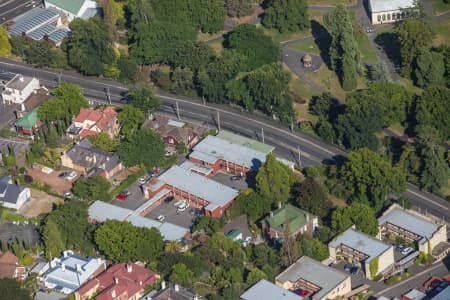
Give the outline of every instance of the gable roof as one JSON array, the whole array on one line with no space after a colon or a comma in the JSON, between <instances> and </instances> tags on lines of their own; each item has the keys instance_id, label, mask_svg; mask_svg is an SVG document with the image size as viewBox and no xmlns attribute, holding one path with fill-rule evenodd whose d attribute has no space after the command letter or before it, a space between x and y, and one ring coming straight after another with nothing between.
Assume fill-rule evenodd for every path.
<instances>
[{"instance_id":1,"label":"gable roof","mask_svg":"<svg viewBox=\"0 0 450 300\"><path fill-rule=\"evenodd\" d=\"M101 119L102 115L100 111L95 109L89 108L81 108L79 113L74 119L75 122L80 122L80 123L85 121L88 120L95 122L99 121Z\"/></svg>"},{"instance_id":2,"label":"gable roof","mask_svg":"<svg viewBox=\"0 0 450 300\"><path fill-rule=\"evenodd\" d=\"M118 156L115 154L100 150L94 147L91 143L88 138L84 138L81 142L75 145L70 149L65 154L71 159L73 163L87 169L95 168L99 168L108 171L112 170L116 166L120 163Z\"/></svg>"},{"instance_id":3,"label":"gable roof","mask_svg":"<svg viewBox=\"0 0 450 300\"><path fill-rule=\"evenodd\" d=\"M270 227L282 232L284 229L285 222L288 221L289 223L289 233L294 233L307 224L311 220L316 217L315 216L289 204L287 204L273 212L273 216L269 216L264 219Z\"/></svg>"},{"instance_id":4,"label":"gable roof","mask_svg":"<svg viewBox=\"0 0 450 300\"><path fill-rule=\"evenodd\" d=\"M65 10L72 13L73 14L77 15L82 7L86 0L45 0L45 2L50 3L56 6L61 9Z\"/></svg>"},{"instance_id":5,"label":"gable roof","mask_svg":"<svg viewBox=\"0 0 450 300\"><path fill-rule=\"evenodd\" d=\"M16 122L16 126L22 128L32 129L39 121L39 118L38 113L39 107L36 107L31 111L25 114L21 119Z\"/></svg>"},{"instance_id":6,"label":"gable roof","mask_svg":"<svg viewBox=\"0 0 450 300\"><path fill-rule=\"evenodd\" d=\"M9 203L16 204L19 196L26 188L15 184L10 183L12 179L8 176L3 176L1 177L0 178L0 194L5 194L2 196L0 195L0 201Z\"/></svg>"},{"instance_id":7,"label":"gable roof","mask_svg":"<svg viewBox=\"0 0 450 300\"><path fill-rule=\"evenodd\" d=\"M241 299L246 300L298 300L303 298L295 294L268 281L263 279L251 287L241 295Z\"/></svg>"}]
</instances>

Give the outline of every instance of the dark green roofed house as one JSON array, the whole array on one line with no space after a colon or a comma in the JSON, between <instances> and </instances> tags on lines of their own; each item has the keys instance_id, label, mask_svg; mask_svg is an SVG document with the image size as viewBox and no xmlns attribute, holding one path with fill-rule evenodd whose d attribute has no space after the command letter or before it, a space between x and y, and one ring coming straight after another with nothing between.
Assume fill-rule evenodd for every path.
<instances>
[{"instance_id":1,"label":"dark green roofed house","mask_svg":"<svg viewBox=\"0 0 450 300\"><path fill-rule=\"evenodd\" d=\"M265 236L272 239L278 239L283 238L286 226L288 226L290 235L296 238L301 235L307 238L312 238L314 232L318 225L318 218L311 214L289 204L282 206L276 210L271 212L269 216L262 221L262 229Z\"/></svg>"},{"instance_id":2,"label":"dark green roofed house","mask_svg":"<svg viewBox=\"0 0 450 300\"><path fill-rule=\"evenodd\" d=\"M39 120L38 113L38 107L32 110L24 115L22 118L17 121L15 125L18 132L24 134L31 135L33 134L33 130L38 128L42 126L43 122Z\"/></svg>"}]
</instances>

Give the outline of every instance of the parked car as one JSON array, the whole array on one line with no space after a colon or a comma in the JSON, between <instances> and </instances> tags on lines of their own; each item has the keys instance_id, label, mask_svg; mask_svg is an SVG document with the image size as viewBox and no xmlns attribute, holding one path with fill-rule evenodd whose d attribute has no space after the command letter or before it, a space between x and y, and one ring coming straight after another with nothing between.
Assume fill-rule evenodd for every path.
<instances>
[{"instance_id":1,"label":"parked car","mask_svg":"<svg viewBox=\"0 0 450 300\"><path fill-rule=\"evenodd\" d=\"M239 176L235 175L237 176L231 176L231 178L229 178L233 181L237 181L242 179L241 178L243 177Z\"/></svg>"},{"instance_id":2,"label":"parked car","mask_svg":"<svg viewBox=\"0 0 450 300\"><path fill-rule=\"evenodd\" d=\"M71 191L64 191L63 195L65 199L66 198L71 198L72 194Z\"/></svg>"},{"instance_id":3,"label":"parked car","mask_svg":"<svg viewBox=\"0 0 450 300\"><path fill-rule=\"evenodd\" d=\"M169 203L175 199L173 196L171 196L167 197L164 201L165 203Z\"/></svg>"},{"instance_id":4,"label":"parked car","mask_svg":"<svg viewBox=\"0 0 450 300\"><path fill-rule=\"evenodd\" d=\"M396 250L398 251L402 251L405 247L405 246L401 244L397 244L396 246Z\"/></svg>"},{"instance_id":5,"label":"parked car","mask_svg":"<svg viewBox=\"0 0 450 300\"><path fill-rule=\"evenodd\" d=\"M348 272L350 272L350 271L353 266L352 264L345 264L344 266L344 270Z\"/></svg>"},{"instance_id":6,"label":"parked car","mask_svg":"<svg viewBox=\"0 0 450 300\"><path fill-rule=\"evenodd\" d=\"M66 179L70 181L71 181L77 176L77 172L73 171L72 171L67 175Z\"/></svg>"},{"instance_id":7,"label":"parked car","mask_svg":"<svg viewBox=\"0 0 450 300\"><path fill-rule=\"evenodd\" d=\"M351 271L349 271L352 276L356 275L356 273L357 275L359 271L359 267L358 266L354 266L349 270Z\"/></svg>"},{"instance_id":8,"label":"parked car","mask_svg":"<svg viewBox=\"0 0 450 300\"><path fill-rule=\"evenodd\" d=\"M303 298L309 297L307 296L311 293L307 290L303 289L296 289L295 291L294 289L294 293L298 295Z\"/></svg>"},{"instance_id":9,"label":"parked car","mask_svg":"<svg viewBox=\"0 0 450 300\"><path fill-rule=\"evenodd\" d=\"M129 195L130 197L132 193L127 190L125 190L120 193L123 194L127 196L128 197Z\"/></svg>"},{"instance_id":10,"label":"parked car","mask_svg":"<svg viewBox=\"0 0 450 300\"><path fill-rule=\"evenodd\" d=\"M157 221L162 222L165 220L165 216L163 215L159 215L156 219Z\"/></svg>"},{"instance_id":11,"label":"parked car","mask_svg":"<svg viewBox=\"0 0 450 300\"><path fill-rule=\"evenodd\" d=\"M146 179L148 178L144 176L144 177L139 178L138 181L139 184L142 185L146 183L148 179Z\"/></svg>"},{"instance_id":12,"label":"parked car","mask_svg":"<svg viewBox=\"0 0 450 300\"><path fill-rule=\"evenodd\" d=\"M58 175L59 176L57 177L62 179L66 177L69 173L67 172L62 172Z\"/></svg>"},{"instance_id":13,"label":"parked car","mask_svg":"<svg viewBox=\"0 0 450 300\"><path fill-rule=\"evenodd\" d=\"M413 252L414 248L413 250L411 247L407 247L405 248L400 252L404 255L406 255L412 252Z\"/></svg>"},{"instance_id":14,"label":"parked car","mask_svg":"<svg viewBox=\"0 0 450 300\"><path fill-rule=\"evenodd\" d=\"M181 205L177 208L177 212L184 212L185 211L187 207L185 205Z\"/></svg>"},{"instance_id":15,"label":"parked car","mask_svg":"<svg viewBox=\"0 0 450 300\"><path fill-rule=\"evenodd\" d=\"M116 194L116 199L123 201L126 201L128 198L129 197L125 194L121 193L117 195Z\"/></svg>"},{"instance_id":16,"label":"parked car","mask_svg":"<svg viewBox=\"0 0 450 300\"><path fill-rule=\"evenodd\" d=\"M180 200L174 203L175 208L176 207L178 207L183 204L186 204L186 201L184 200Z\"/></svg>"}]
</instances>

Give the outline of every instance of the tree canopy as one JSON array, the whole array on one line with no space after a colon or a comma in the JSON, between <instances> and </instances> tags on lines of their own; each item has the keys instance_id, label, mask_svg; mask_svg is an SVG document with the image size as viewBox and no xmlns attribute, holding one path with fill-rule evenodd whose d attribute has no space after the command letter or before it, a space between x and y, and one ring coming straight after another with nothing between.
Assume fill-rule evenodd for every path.
<instances>
[{"instance_id":1,"label":"tree canopy","mask_svg":"<svg viewBox=\"0 0 450 300\"><path fill-rule=\"evenodd\" d=\"M4 279L0 279L0 300L29 300L33 299L31 295L30 291L29 291L21 286L20 281L19 283L16 279L8 278L2 278Z\"/></svg>"},{"instance_id":2,"label":"tree canopy","mask_svg":"<svg viewBox=\"0 0 450 300\"><path fill-rule=\"evenodd\" d=\"M3 26L0 26L0 57L10 56L12 52L12 48L11 44L9 40L8 34L6 30Z\"/></svg>"},{"instance_id":3,"label":"tree canopy","mask_svg":"<svg viewBox=\"0 0 450 300\"><path fill-rule=\"evenodd\" d=\"M225 4L227 15L231 17L241 17L245 16L250 15L254 12L255 9L253 0L225 0Z\"/></svg>"},{"instance_id":4,"label":"tree canopy","mask_svg":"<svg viewBox=\"0 0 450 300\"><path fill-rule=\"evenodd\" d=\"M445 85L445 78L444 76L445 72L444 57L442 52L428 51L422 53L417 57L416 62L416 67L414 73L416 80L416 84L420 87L425 87L441 85Z\"/></svg>"},{"instance_id":5,"label":"tree canopy","mask_svg":"<svg viewBox=\"0 0 450 300\"><path fill-rule=\"evenodd\" d=\"M295 31L301 31L308 27L309 27L309 21L307 1L305 0L273 0L269 2L269 6L266 10L263 19L263 25L269 28L275 28L281 33L288 31L294 32Z\"/></svg>"},{"instance_id":6,"label":"tree canopy","mask_svg":"<svg viewBox=\"0 0 450 300\"><path fill-rule=\"evenodd\" d=\"M316 215L320 218L324 217L328 212L331 207L331 203L328 199L326 193L320 184L313 178L307 177L305 180L295 185L293 192L295 199L296 204L302 209Z\"/></svg>"},{"instance_id":7,"label":"tree canopy","mask_svg":"<svg viewBox=\"0 0 450 300\"><path fill-rule=\"evenodd\" d=\"M152 113L160 108L161 104L159 98L155 96L150 88L145 86L141 87L138 87L131 90L130 95L132 99L131 105L139 109L144 113Z\"/></svg>"},{"instance_id":8,"label":"tree canopy","mask_svg":"<svg viewBox=\"0 0 450 300\"><path fill-rule=\"evenodd\" d=\"M140 109L128 104L127 105L123 105L118 117L119 121L121 125L121 133L125 136L131 136L139 129L140 125L144 122L145 118L144 113Z\"/></svg>"},{"instance_id":9,"label":"tree canopy","mask_svg":"<svg viewBox=\"0 0 450 300\"><path fill-rule=\"evenodd\" d=\"M111 200L111 196L109 192L111 185L108 180L98 175L96 175L89 178L90 179L82 178L78 179L75 184L73 190L74 194L83 199L96 200L102 200L107 201Z\"/></svg>"},{"instance_id":10,"label":"tree canopy","mask_svg":"<svg viewBox=\"0 0 450 300\"><path fill-rule=\"evenodd\" d=\"M376 218L374 210L369 206L361 203L354 202L350 206L346 207L338 207L333 213L331 217L331 226L335 233L340 234L351 226L355 224L356 229L367 234L374 236L378 233L378 222Z\"/></svg>"},{"instance_id":11,"label":"tree canopy","mask_svg":"<svg viewBox=\"0 0 450 300\"><path fill-rule=\"evenodd\" d=\"M101 132L89 137L89 139L90 143L91 142L93 146L101 150L109 152L113 152L116 151L120 143L119 139L115 138L111 138L106 132Z\"/></svg>"}]
</instances>

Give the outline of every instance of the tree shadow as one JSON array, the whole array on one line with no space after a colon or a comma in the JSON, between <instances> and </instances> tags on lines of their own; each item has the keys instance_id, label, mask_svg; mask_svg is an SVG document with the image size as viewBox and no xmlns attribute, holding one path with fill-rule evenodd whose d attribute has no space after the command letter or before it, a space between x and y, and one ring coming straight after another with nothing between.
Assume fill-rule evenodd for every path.
<instances>
[{"instance_id":1,"label":"tree shadow","mask_svg":"<svg viewBox=\"0 0 450 300\"><path fill-rule=\"evenodd\" d=\"M320 54L322 59L329 69L330 67L331 69L331 64L329 52L331 43L331 37L330 35L323 25L318 22L314 20L311 20L311 32L313 36L314 40L320 51Z\"/></svg>"},{"instance_id":2,"label":"tree shadow","mask_svg":"<svg viewBox=\"0 0 450 300\"><path fill-rule=\"evenodd\" d=\"M380 46L387 56L393 63L396 67L396 68L400 67L401 63L400 44L395 33L391 32L385 32L378 35L375 39L375 43Z\"/></svg>"}]
</instances>

